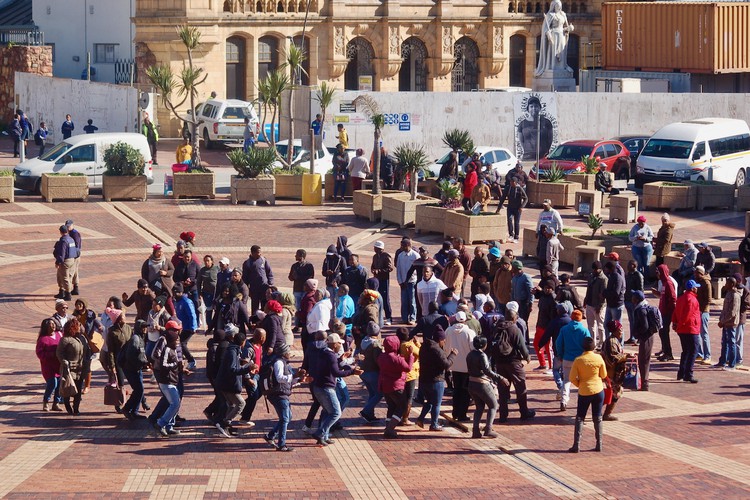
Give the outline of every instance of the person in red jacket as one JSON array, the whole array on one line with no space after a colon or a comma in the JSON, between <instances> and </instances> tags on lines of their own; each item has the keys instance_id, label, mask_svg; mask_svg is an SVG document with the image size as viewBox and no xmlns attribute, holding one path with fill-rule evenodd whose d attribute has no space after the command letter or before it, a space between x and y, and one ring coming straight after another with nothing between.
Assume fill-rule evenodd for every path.
<instances>
[{"instance_id":1,"label":"person in red jacket","mask_svg":"<svg viewBox=\"0 0 750 500\"><path fill-rule=\"evenodd\" d=\"M411 345L406 349L406 356L399 355L400 342L397 336L390 336L383 339L384 351L378 356L377 361L380 370L378 384L378 388L386 400L388 409L386 426L384 438L397 438L396 427L401 421L408 402L405 397L404 392L406 374L411 371L414 360Z\"/></svg>"},{"instance_id":2,"label":"person in red jacket","mask_svg":"<svg viewBox=\"0 0 750 500\"><path fill-rule=\"evenodd\" d=\"M467 210L471 210L471 195L474 188L478 184L477 165L481 169L481 164L479 162L479 157L478 153L474 153L473 159L466 167L466 175L463 184L463 194L462 205Z\"/></svg>"},{"instance_id":3,"label":"person in red jacket","mask_svg":"<svg viewBox=\"0 0 750 500\"><path fill-rule=\"evenodd\" d=\"M682 348L682 352L676 380L683 380L694 384L699 381L693 377L693 370L700 338L701 322L701 311L697 296L697 290L701 285L691 279L685 285L686 291L677 299L673 315L673 326L679 337Z\"/></svg>"}]
</instances>

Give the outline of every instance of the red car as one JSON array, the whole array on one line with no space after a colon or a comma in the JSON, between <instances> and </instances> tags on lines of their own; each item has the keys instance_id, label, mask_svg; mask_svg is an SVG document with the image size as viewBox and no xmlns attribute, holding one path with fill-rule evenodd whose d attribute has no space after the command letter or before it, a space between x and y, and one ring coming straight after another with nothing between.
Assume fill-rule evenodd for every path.
<instances>
[{"instance_id":1,"label":"red car","mask_svg":"<svg viewBox=\"0 0 750 500\"><path fill-rule=\"evenodd\" d=\"M547 171L554 162L567 174L579 172L583 170L582 158L588 156L596 157L599 162L607 164L607 171L614 172L615 179L630 179L630 152L621 142L614 140L575 140L565 142L559 145L544 158L539 160L539 171L542 178L546 177ZM531 177L536 178L535 173L532 169Z\"/></svg>"}]
</instances>

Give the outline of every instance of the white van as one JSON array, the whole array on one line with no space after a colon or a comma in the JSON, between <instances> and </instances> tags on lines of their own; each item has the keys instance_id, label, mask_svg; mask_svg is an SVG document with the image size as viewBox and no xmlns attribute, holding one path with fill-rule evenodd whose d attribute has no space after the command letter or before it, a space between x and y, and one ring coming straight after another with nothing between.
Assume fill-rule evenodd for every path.
<instances>
[{"instance_id":1,"label":"white van","mask_svg":"<svg viewBox=\"0 0 750 500\"><path fill-rule=\"evenodd\" d=\"M687 121L673 123L662 128L649 139L637 159L637 184L656 181L671 180L675 181L686 180L714 181L729 184L744 185L750 170L750 129L745 121L737 119L715 118L701 118Z\"/></svg>"},{"instance_id":2,"label":"white van","mask_svg":"<svg viewBox=\"0 0 750 500\"><path fill-rule=\"evenodd\" d=\"M152 159L149 146L144 135L135 133L96 133L76 135L66 139L48 150L40 157L29 159L19 164L14 168L16 188L39 193L42 173L82 173L88 177L90 187L102 187L102 175L106 169L103 158L105 150L111 145L117 142L126 142L141 152L145 161L145 172L148 184L153 184L153 176Z\"/></svg>"}]
</instances>

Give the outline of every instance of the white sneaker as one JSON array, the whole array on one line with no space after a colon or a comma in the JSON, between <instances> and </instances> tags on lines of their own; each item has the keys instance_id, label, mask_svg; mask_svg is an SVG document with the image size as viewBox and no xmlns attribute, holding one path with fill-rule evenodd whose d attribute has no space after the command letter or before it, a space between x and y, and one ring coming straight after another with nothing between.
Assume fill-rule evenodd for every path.
<instances>
[{"instance_id":1,"label":"white sneaker","mask_svg":"<svg viewBox=\"0 0 750 500\"><path fill-rule=\"evenodd\" d=\"M313 434L314 430L309 427L305 426L303 426L301 430L305 433L309 435L311 435Z\"/></svg>"},{"instance_id":2,"label":"white sneaker","mask_svg":"<svg viewBox=\"0 0 750 500\"><path fill-rule=\"evenodd\" d=\"M220 423L216 423L215 426L222 436L229 438L233 437L229 434L228 430L223 427Z\"/></svg>"},{"instance_id":3,"label":"white sneaker","mask_svg":"<svg viewBox=\"0 0 750 500\"><path fill-rule=\"evenodd\" d=\"M553 375L553 371L551 370L547 370L543 373L546 375Z\"/></svg>"}]
</instances>

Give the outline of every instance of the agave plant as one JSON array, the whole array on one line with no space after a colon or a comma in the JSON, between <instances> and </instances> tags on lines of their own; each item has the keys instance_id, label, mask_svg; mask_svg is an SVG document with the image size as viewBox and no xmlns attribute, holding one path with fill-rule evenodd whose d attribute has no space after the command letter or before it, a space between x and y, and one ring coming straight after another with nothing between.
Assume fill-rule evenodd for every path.
<instances>
[{"instance_id":1,"label":"agave plant","mask_svg":"<svg viewBox=\"0 0 750 500\"><path fill-rule=\"evenodd\" d=\"M445 132L442 138L444 144L455 152L462 151L468 156L474 153L475 145L468 130L452 129Z\"/></svg>"},{"instance_id":2,"label":"agave plant","mask_svg":"<svg viewBox=\"0 0 750 500\"><path fill-rule=\"evenodd\" d=\"M545 182L556 183L563 182L566 178L564 170L558 166L557 162L553 162L551 166L548 170L545 176Z\"/></svg>"},{"instance_id":3,"label":"agave plant","mask_svg":"<svg viewBox=\"0 0 750 500\"><path fill-rule=\"evenodd\" d=\"M598 215L590 214L588 217L588 226L592 231L592 240L599 229L600 230L603 225L603 221L602 217Z\"/></svg>"},{"instance_id":4,"label":"agave plant","mask_svg":"<svg viewBox=\"0 0 750 500\"><path fill-rule=\"evenodd\" d=\"M280 119L282 108L282 96L285 91L290 88L291 82L288 73L280 69L276 69L268 73L266 77L257 83L257 88L259 95L258 99L261 109L261 130L265 131L267 119L270 113L270 137L266 138L270 144L270 148L284 167L291 167L290 162L279 154L276 148L276 142L274 130L278 119ZM293 143L290 143L289 151L293 149Z\"/></svg>"},{"instance_id":5,"label":"agave plant","mask_svg":"<svg viewBox=\"0 0 750 500\"><path fill-rule=\"evenodd\" d=\"M255 147L257 148L250 148L246 154L242 149L237 148L228 153L227 157L234 168L242 178L255 178L262 174L270 173L272 166L276 159L276 149Z\"/></svg>"},{"instance_id":6,"label":"agave plant","mask_svg":"<svg viewBox=\"0 0 750 500\"><path fill-rule=\"evenodd\" d=\"M582 156L581 161L585 174L594 174L598 171L599 167L599 162L596 157L586 156Z\"/></svg>"},{"instance_id":7,"label":"agave plant","mask_svg":"<svg viewBox=\"0 0 750 500\"><path fill-rule=\"evenodd\" d=\"M359 95L353 102L356 107L361 108L363 113L369 117L374 127L373 164L373 181L372 194L381 194L380 181L380 160L381 154L380 143L382 136L382 130L385 124L385 117L381 110L379 105L375 99L368 95Z\"/></svg>"},{"instance_id":8,"label":"agave plant","mask_svg":"<svg viewBox=\"0 0 750 500\"><path fill-rule=\"evenodd\" d=\"M429 158L423 146L413 143L406 143L397 147L393 152L393 156L398 160L398 168L410 174L410 191L412 200L416 200L418 179L419 174L430 162Z\"/></svg>"},{"instance_id":9,"label":"agave plant","mask_svg":"<svg viewBox=\"0 0 750 500\"><path fill-rule=\"evenodd\" d=\"M457 208L461 206L461 184L454 182L452 182L448 179L442 179L436 184L441 194L441 201L440 205L445 208Z\"/></svg>"}]
</instances>

